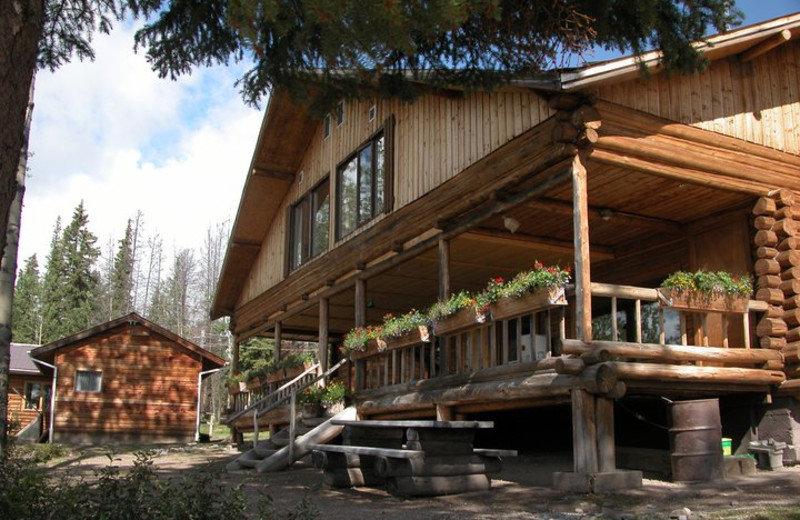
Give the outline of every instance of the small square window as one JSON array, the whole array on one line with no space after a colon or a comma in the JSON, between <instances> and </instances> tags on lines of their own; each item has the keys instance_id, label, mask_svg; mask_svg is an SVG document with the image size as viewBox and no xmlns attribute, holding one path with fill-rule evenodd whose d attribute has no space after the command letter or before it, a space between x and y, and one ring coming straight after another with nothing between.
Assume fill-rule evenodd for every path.
<instances>
[{"instance_id":1,"label":"small square window","mask_svg":"<svg viewBox=\"0 0 800 520\"><path fill-rule=\"evenodd\" d=\"M336 112L337 122L337 126L340 126L344 121L344 101L340 101L337 105Z\"/></svg>"},{"instance_id":2,"label":"small square window","mask_svg":"<svg viewBox=\"0 0 800 520\"><path fill-rule=\"evenodd\" d=\"M98 371L83 371L79 370L76 374L75 389L76 392L90 392L97 393L101 392L102 378L102 372Z\"/></svg>"},{"instance_id":3,"label":"small square window","mask_svg":"<svg viewBox=\"0 0 800 520\"><path fill-rule=\"evenodd\" d=\"M326 115L323 120L323 139L329 138L330 134L330 128L331 120L330 115Z\"/></svg>"}]
</instances>

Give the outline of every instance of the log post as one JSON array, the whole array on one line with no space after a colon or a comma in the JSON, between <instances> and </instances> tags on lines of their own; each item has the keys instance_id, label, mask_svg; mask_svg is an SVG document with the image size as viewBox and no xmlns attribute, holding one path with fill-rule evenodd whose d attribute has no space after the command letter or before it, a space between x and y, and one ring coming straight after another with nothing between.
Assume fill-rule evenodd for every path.
<instances>
[{"instance_id":1,"label":"log post","mask_svg":"<svg viewBox=\"0 0 800 520\"><path fill-rule=\"evenodd\" d=\"M231 353L231 362L230 375L238 374L239 370L240 360L239 362L240 354L240 343L238 337L239 336L235 336L232 346Z\"/></svg>"},{"instance_id":2,"label":"log post","mask_svg":"<svg viewBox=\"0 0 800 520\"><path fill-rule=\"evenodd\" d=\"M329 339L329 298L321 298L319 302L319 324L318 347L318 358L322 372L324 373L329 367L328 349Z\"/></svg>"},{"instance_id":3,"label":"log post","mask_svg":"<svg viewBox=\"0 0 800 520\"><path fill-rule=\"evenodd\" d=\"M439 255L439 300L445 300L449 298L451 290L450 283L450 241L440 237L438 245Z\"/></svg>"},{"instance_id":4,"label":"log post","mask_svg":"<svg viewBox=\"0 0 800 520\"><path fill-rule=\"evenodd\" d=\"M595 400L594 395L582 389L571 390L573 434L573 464L574 472L580 474L592 474L598 472L597 430Z\"/></svg>"},{"instance_id":5,"label":"log post","mask_svg":"<svg viewBox=\"0 0 800 520\"><path fill-rule=\"evenodd\" d=\"M600 472L612 472L616 470L615 457L614 411L614 403L612 399L598 396L596 402L598 468Z\"/></svg>"},{"instance_id":6,"label":"log post","mask_svg":"<svg viewBox=\"0 0 800 520\"><path fill-rule=\"evenodd\" d=\"M575 264L576 319L576 338L588 342L592 341L591 288L589 239L587 177L587 171L584 165L583 152L574 156L572 167L573 209Z\"/></svg>"},{"instance_id":7,"label":"log post","mask_svg":"<svg viewBox=\"0 0 800 520\"><path fill-rule=\"evenodd\" d=\"M355 327L362 327L366 326L366 280L358 278L355 282L355 304L354 315Z\"/></svg>"},{"instance_id":8,"label":"log post","mask_svg":"<svg viewBox=\"0 0 800 520\"><path fill-rule=\"evenodd\" d=\"M275 361L279 361L281 358L282 332L282 324L279 320L275 323L274 334L274 354L273 356Z\"/></svg>"}]
</instances>

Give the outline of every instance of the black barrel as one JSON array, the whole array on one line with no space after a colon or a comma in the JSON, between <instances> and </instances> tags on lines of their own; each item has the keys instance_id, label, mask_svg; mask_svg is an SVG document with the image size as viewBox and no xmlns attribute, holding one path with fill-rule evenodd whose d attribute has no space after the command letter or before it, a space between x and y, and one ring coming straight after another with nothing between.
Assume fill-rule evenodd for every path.
<instances>
[{"instance_id":1,"label":"black barrel","mask_svg":"<svg viewBox=\"0 0 800 520\"><path fill-rule=\"evenodd\" d=\"M670 406L670 414L671 426L669 430L673 481L705 481L722 479L724 475L723 470L723 456L721 444L721 424L718 399L697 400L673 402Z\"/></svg>"}]
</instances>

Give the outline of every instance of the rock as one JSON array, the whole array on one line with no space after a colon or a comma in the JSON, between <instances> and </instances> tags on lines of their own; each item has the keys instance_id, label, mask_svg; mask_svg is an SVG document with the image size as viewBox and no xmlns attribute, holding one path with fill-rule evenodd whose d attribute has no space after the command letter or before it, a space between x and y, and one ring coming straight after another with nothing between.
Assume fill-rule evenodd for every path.
<instances>
[{"instance_id":1,"label":"rock","mask_svg":"<svg viewBox=\"0 0 800 520\"><path fill-rule=\"evenodd\" d=\"M685 507L684 508L675 510L672 511L669 516L670 520L692 520L692 512L689 508Z\"/></svg>"}]
</instances>

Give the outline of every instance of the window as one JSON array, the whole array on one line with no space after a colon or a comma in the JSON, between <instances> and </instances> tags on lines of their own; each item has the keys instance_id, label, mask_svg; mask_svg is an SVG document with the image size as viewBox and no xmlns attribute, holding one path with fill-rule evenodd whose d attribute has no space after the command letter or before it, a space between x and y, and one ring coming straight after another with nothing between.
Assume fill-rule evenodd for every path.
<instances>
[{"instance_id":1,"label":"window","mask_svg":"<svg viewBox=\"0 0 800 520\"><path fill-rule=\"evenodd\" d=\"M330 115L326 115L323 120L323 139L327 139L330 135L331 123L331 119Z\"/></svg>"},{"instance_id":2,"label":"window","mask_svg":"<svg viewBox=\"0 0 800 520\"><path fill-rule=\"evenodd\" d=\"M292 270L298 267L308 260L317 256L327 251L329 242L330 194L330 184L327 177L296 203L291 209L290 219L289 260L289 269Z\"/></svg>"},{"instance_id":3,"label":"window","mask_svg":"<svg viewBox=\"0 0 800 520\"><path fill-rule=\"evenodd\" d=\"M368 119L371 123L374 119L375 120L377 112L376 105L373 104L369 109L368 112Z\"/></svg>"},{"instance_id":4,"label":"window","mask_svg":"<svg viewBox=\"0 0 800 520\"><path fill-rule=\"evenodd\" d=\"M76 392L101 392L102 372L98 371L83 371L79 370L76 374L75 389Z\"/></svg>"},{"instance_id":5,"label":"window","mask_svg":"<svg viewBox=\"0 0 800 520\"><path fill-rule=\"evenodd\" d=\"M387 175L385 170L386 142L383 131L362 147L339 167L337 178L337 238L341 239L385 210Z\"/></svg>"},{"instance_id":6,"label":"window","mask_svg":"<svg viewBox=\"0 0 800 520\"><path fill-rule=\"evenodd\" d=\"M38 382L25 382L25 402L24 406L26 410L40 410L43 404L46 408L50 395L50 385L45 385Z\"/></svg>"},{"instance_id":7,"label":"window","mask_svg":"<svg viewBox=\"0 0 800 520\"><path fill-rule=\"evenodd\" d=\"M340 126L344 121L344 101L340 101L337 105L336 110L337 126Z\"/></svg>"}]
</instances>

